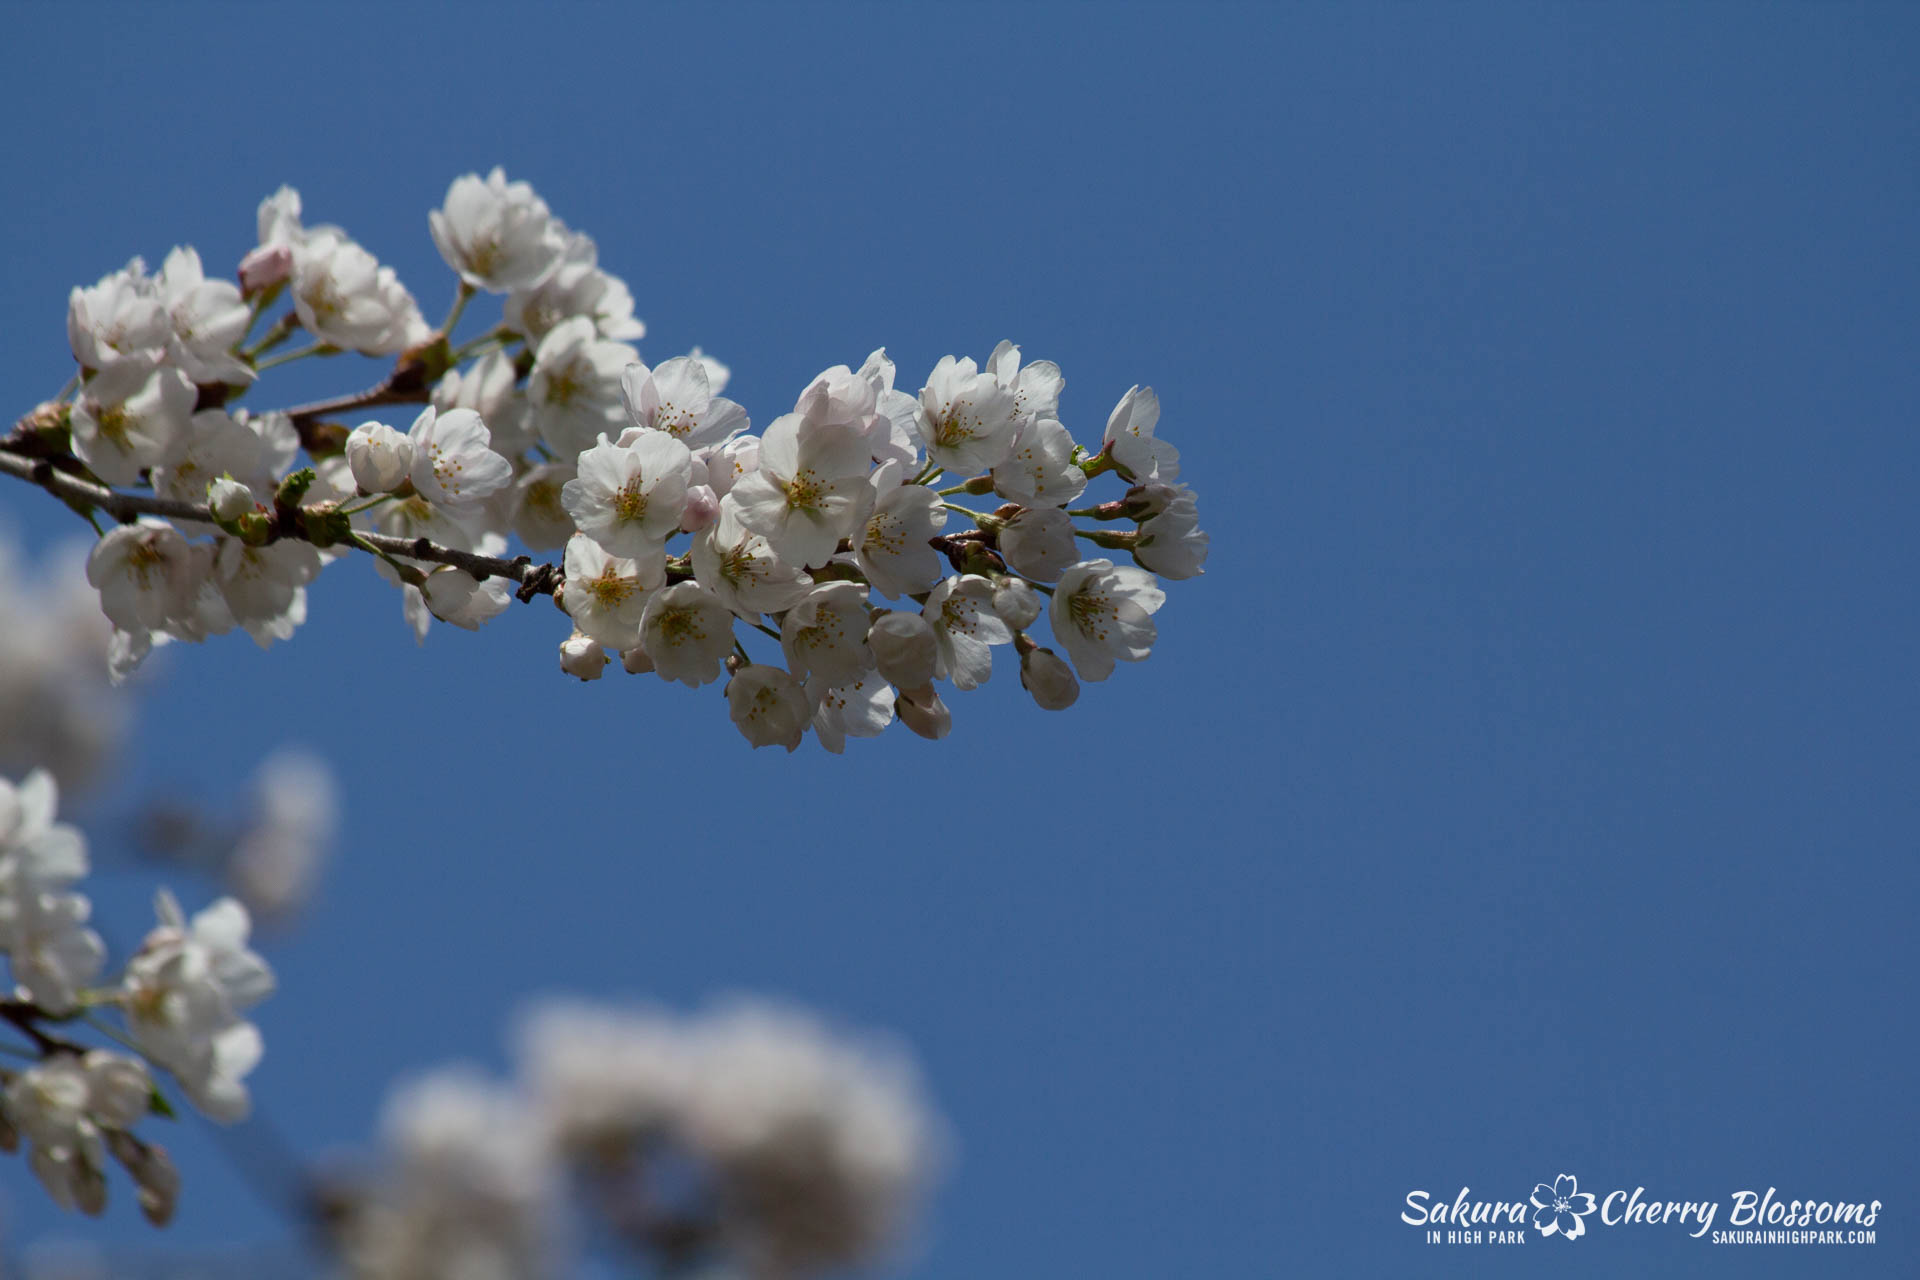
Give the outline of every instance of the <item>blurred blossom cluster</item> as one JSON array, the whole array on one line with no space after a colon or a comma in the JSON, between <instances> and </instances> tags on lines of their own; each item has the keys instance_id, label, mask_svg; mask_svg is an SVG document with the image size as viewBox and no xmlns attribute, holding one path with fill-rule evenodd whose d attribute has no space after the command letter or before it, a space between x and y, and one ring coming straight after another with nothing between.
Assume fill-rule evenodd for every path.
<instances>
[{"instance_id":1,"label":"blurred blossom cluster","mask_svg":"<svg viewBox=\"0 0 1920 1280\"><path fill-rule=\"evenodd\" d=\"M218 814L174 796L146 807L139 835L140 851L160 864L194 871L222 885L264 923L289 924L309 901L338 836L341 817L339 787L331 767L321 758L301 748L281 747L261 760L235 814Z\"/></svg>"},{"instance_id":2,"label":"blurred blossom cluster","mask_svg":"<svg viewBox=\"0 0 1920 1280\"><path fill-rule=\"evenodd\" d=\"M612 665L692 687L719 685L728 716L751 744L795 750L809 733L830 752L899 723L922 737L943 738L953 723L947 695L986 683L1002 647L1039 708L1066 709L1089 682L1152 653L1163 581L1201 574L1209 543L1151 388L1128 388L1092 433L1068 429L1061 368L1002 341L984 360L946 355L912 391L884 349L824 370L756 434L745 407L725 397L729 368L698 350L649 363L633 343L645 334L626 283L599 266L595 241L565 225L529 186L498 171L455 179L428 230L457 279L447 320L432 329L397 276L337 226L307 226L299 193L284 187L260 205L257 242L230 281L206 278L196 251L177 247L151 275L140 259L70 295L67 333L80 370L68 395L40 406L0 442L0 469L123 519L94 546L85 571L112 626L111 670L124 676L162 639L200 641L238 628L263 646L289 638L306 618L307 588L325 566L359 550L399 592L406 626L422 644L437 622L477 630L519 598L551 593L571 623L558 651L561 671L591 681ZM240 408L264 372L286 360L351 352L396 358L391 374L372 390L286 410ZM479 292L502 295L499 323L457 346L453 330ZM389 422L368 412L411 402L418 413ZM282 296L287 308L256 338L255 329ZM1087 492L1103 476L1118 484L1104 501ZM272 354L302 332L309 346Z\"/></svg>"},{"instance_id":3,"label":"blurred blossom cluster","mask_svg":"<svg viewBox=\"0 0 1920 1280\"><path fill-rule=\"evenodd\" d=\"M106 659L112 631L83 575L88 547L72 542L61 544L35 569L15 545L0 539L0 774L20 774L35 766L47 768L61 784L75 789L91 781L122 740L128 719L123 702L109 690Z\"/></svg>"},{"instance_id":4,"label":"blurred blossom cluster","mask_svg":"<svg viewBox=\"0 0 1920 1280\"><path fill-rule=\"evenodd\" d=\"M243 904L225 897L188 919L170 893L162 891L156 905L158 923L119 973L109 975L104 941L89 925L91 902L79 886L91 868L87 841L75 827L57 820L58 787L50 773L40 769L17 785L0 778L0 950L11 967L13 993L0 1003L0 1037L11 1062L0 1070L0 1150L21 1151L47 1192L61 1207L99 1214L106 1207L110 1155L132 1181L142 1212L159 1224L174 1212L180 1182L165 1149L134 1132L151 1111L172 1112L156 1082L167 1078L196 1109L222 1124L244 1119L251 1105L245 1079L262 1057L261 1035L244 1014L274 989L272 970L249 947L250 918ZM114 1049L88 1043L83 1036L108 1035ZM113 1013L119 1028L102 1020Z\"/></svg>"},{"instance_id":5,"label":"blurred blossom cluster","mask_svg":"<svg viewBox=\"0 0 1920 1280\"><path fill-rule=\"evenodd\" d=\"M327 1216L347 1272L358 1280L520 1280L561 1275L583 1243L606 1241L668 1273L774 1279L818 1274L874 1261L896 1246L937 1163L941 1129L905 1056L891 1047L838 1035L811 1016L770 1004L735 1002L696 1016L570 1003L536 1009L522 1026L519 1078L507 1084L458 1067L407 1082L392 1095L384 1118L385 1162L373 1173L338 1178L329 1186Z\"/></svg>"}]
</instances>

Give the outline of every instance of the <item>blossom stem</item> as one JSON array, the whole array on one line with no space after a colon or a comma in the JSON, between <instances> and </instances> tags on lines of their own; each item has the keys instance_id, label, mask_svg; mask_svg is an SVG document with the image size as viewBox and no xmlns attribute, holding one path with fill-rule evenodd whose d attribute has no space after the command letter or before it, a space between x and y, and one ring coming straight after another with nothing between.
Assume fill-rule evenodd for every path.
<instances>
[{"instance_id":1,"label":"blossom stem","mask_svg":"<svg viewBox=\"0 0 1920 1280\"><path fill-rule=\"evenodd\" d=\"M128 1036L90 1011L81 1013L81 1019L92 1028L137 1054L143 1054L141 1047Z\"/></svg>"},{"instance_id":2,"label":"blossom stem","mask_svg":"<svg viewBox=\"0 0 1920 1280\"><path fill-rule=\"evenodd\" d=\"M417 577L420 571L401 563L394 555L369 541L357 530L348 540L352 544L381 558L405 579L411 574Z\"/></svg>"},{"instance_id":3,"label":"blossom stem","mask_svg":"<svg viewBox=\"0 0 1920 1280\"><path fill-rule=\"evenodd\" d=\"M32 1041L43 1056L53 1052L83 1053L85 1047L42 1031L36 1023L49 1016L31 1001L10 999L0 1001L0 1019L10 1024Z\"/></svg>"},{"instance_id":4,"label":"blossom stem","mask_svg":"<svg viewBox=\"0 0 1920 1280\"><path fill-rule=\"evenodd\" d=\"M482 335L453 350L449 357L451 365L458 365L472 358L510 345L519 339L519 335L504 329L496 329L495 331Z\"/></svg>"},{"instance_id":5,"label":"blossom stem","mask_svg":"<svg viewBox=\"0 0 1920 1280\"><path fill-rule=\"evenodd\" d=\"M1101 547L1111 549L1132 550L1138 539L1137 531L1114 532L1103 530L1089 530L1076 527L1073 531L1076 536L1086 539Z\"/></svg>"},{"instance_id":6,"label":"blossom stem","mask_svg":"<svg viewBox=\"0 0 1920 1280\"><path fill-rule=\"evenodd\" d=\"M286 341L301 326L297 313L290 311L282 316L277 322L264 333L259 341L240 352L241 357L251 362L257 360L261 355Z\"/></svg>"},{"instance_id":7,"label":"blossom stem","mask_svg":"<svg viewBox=\"0 0 1920 1280\"><path fill-rule=\"evenodd\" d=\"M476 292L475 287L463 279L459 285L449 312L438 331L442 337L450 336Z\"/></svg>"},{"instance_id":8,"label":"blossom stem","mask_svg":"<svg viewBox=\"0 0 1920 1280\"><path fill-rule=\"evenodd\" d=\"M66 401L79 387L81 383L80 373L76 371L68 380L54 398L55 403Z\"/></svg>"},{"instance_id":9,"label":"blossom stem","mask_svg":"<svg viewBox=\"0 0 1920 1280\"><path fill-rule=\"evenodd\" d=\"M359 514L372 509L386 502L393 500L394 495L390 493L375 494L361 505L342 508L340 513L348 516Z\"/></svg>"},{"instance_id":10,"label":"blossom stem","mask_svg":"<svg viewBox=\"0 0 1920 1280\"><path fill-rule=\"evenodd\" d=\"M265 370L311 356L323 356L339 354L340 348L321 342L290 352L280 354L259 362L255 366L257 372Z\"/></svg>"},{"instance_id":11,"label":"blossom stem","mask_svg":"<svg viewBox=\"0 0 1920 1280\"><path fill-rule=\"evenodd\" d=\"M988 517L984 514L955 504L942 502L941 506L950 511L961 514L978 523Z\"/></svg>"},{"instance_id":12,"label":"blossom stem","mask_svg":"<svg viewBox=\"0 0 1920 1280\"><path fill-rule=\"evenodd\" d=\"M277 299L284 287L284 282L264 289L254 294L248 303L249 314L246 329L240 337L233 345L233 350L238 353L251 335L264 311Z\"/></svg>"}]
</instances>

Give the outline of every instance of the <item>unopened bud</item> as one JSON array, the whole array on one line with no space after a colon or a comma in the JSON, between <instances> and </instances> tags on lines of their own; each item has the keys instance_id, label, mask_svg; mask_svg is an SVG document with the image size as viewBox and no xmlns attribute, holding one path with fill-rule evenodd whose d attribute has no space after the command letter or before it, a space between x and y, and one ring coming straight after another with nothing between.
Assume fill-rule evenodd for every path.
<instances>
[{"instance_id":1,"label":"unopened bud","mask_svg":"<svg viewBox=\"0 0 1920 1280\"><path fill-rule=\"evenodd\" d=\"M269 244L259 246L249 252L241 261L238 268L238 276L244 294L250 297L263 291L284 284L290 277L293 264L292 246L288 244Z\"/></svg>"},{"instance_id":2,"label":"unopened bud","mask_svg":"<svg viewBox=\"0 0 1920 1280\"><path fill-rule=\"evenodd\" d=\"M560 645L560 666L562 671L583 681L590 681L600 678L608 661L605 653L598 643L581 633L575 632Z\"/></svg>"},{"instance_id":3,"label":"unopened bud","mask_svg":"<svg viewBox=\"0 0 1920 1280\"><path fill-rule=\"evenodd\" d=\"M1057 711L1066 709L1077 701L1079 685L1071 666L1050 649L1034 647L1021 654L1020 681L1042 709Z\"/></svg>"},{"instance_id":4,"label":"unopened bud","mask_svg":"<svg viewBox=\"0 0 1920 1280\"><path fill-rule=\"evenodd\" d=\"M210 482L208 489L209 506L215 521L223 527L230 526L243 515L256 511L258 505L254 495L248 486L233 479L229 476L224 475Z\"/></svg>"},{"instance_id":5,"label":"unopened bud","mask_svg":"<svg viewBox=\"0 0 1920 1280\"><path fill-rule=\"evenodd\" d=\"M711 485L693 485L687 489L687 504L680 528L685 532L697 532L710 526L718 516L720 508L720 500Z\"/></svg>"},{"instance_id":6,"label":"unopened bud","mask_svg":"<svg viewBox=\"0 0 1920 1280\"><path fill-rule=\"evenodd\" d=\"M628 674L641 674L655 671L655 663L642 647L637 646L622 652L622 665Z\"/></svg>"},{"instance_id":7,"label":"unopened bud","mask_svg":"<svg viewBox=\"0 0 1920 1280\"><path fill-rule=\"evenodd\" d=\"M1026 629L1039 617L1042 607L1039 596L1025 580L1012 577L1003 577L996 585L993 600L994 613L1010 628L1017 631Z\"/></svg>"},{"instance_id":8,"label":"unopened bud","mask_svg":"<svg viewBox=\"0 0 1920 1280\"><path fill-rule=\"evenodd\" d=\"M350 470L357 485L366 493L390 493L408 479L413 461L413 446L409 437L391 426L370 420L355 428L348 437L345 450Z\"/></svg>"}]
</instances>

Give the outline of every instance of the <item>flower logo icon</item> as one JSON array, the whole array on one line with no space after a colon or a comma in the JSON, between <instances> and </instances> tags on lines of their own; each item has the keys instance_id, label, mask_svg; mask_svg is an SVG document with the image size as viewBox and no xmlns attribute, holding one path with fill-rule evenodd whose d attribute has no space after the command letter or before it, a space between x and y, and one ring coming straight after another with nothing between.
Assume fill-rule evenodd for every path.
<instances>
[{"instance_id":1,"label":"flower logo icon","mask_svg":"<svg viewBox=\"0 0 1920 1280\"><path fill-rule=\"evenodd\" d=\"M1558 1233L1568 1240L1577 1239L1585 1232L1584 1217L1596 1211L1593 1194L1579 1191L1576 1176L1562 1173L1551 1185L1545 1183L1537 1184L1529 1200L1534 1209L1533 1224L1545 1237Z\"/></svg>"}]
</instances>

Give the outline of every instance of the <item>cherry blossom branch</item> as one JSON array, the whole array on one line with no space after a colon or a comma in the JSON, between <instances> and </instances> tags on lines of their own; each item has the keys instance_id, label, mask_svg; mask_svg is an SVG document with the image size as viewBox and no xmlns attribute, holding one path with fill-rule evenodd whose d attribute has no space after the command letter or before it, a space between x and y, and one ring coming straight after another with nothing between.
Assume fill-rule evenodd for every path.
<instances>
[{"instance_id":1,"label":"cherry blossom branch","mask_svg":"<svg viewBox=\"0 0 1920 1280\"><path fill-rule=\"evenodd\" d=\"M336 542L317 541L303 519L306 508L275 513L270 538L293 538L320 546L353 545L362 550L457 567L477 578L501 577L519 584L518 598L525 602L537 594L552 595L565 579L560 567L550 563L535 564L528 555L510 560L448 548L424 538L412 539L358 530ZM59 470L51 459L34 459L0 449L0 472L39 486L68 503L96 507L124 524L144 515L209 524L218 523L208 505L117 491Z\"/></svg>"},{"instance_id":2,"label":"cherry blossom branch","mask_svg":"<svg viewBox=\"0 0 1920 1280\"><path fill-rule=\"evenodd\" d=\"M37 1021L50 1016L33 1001L16 999L0 1000L0 1019L13 1026L31 1040L43 1056L58 1052L75 1054L84 1053L85 1047L49 1034L39 1028Z\"/></svg>"}]
</instances>

